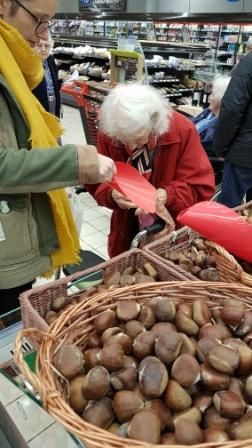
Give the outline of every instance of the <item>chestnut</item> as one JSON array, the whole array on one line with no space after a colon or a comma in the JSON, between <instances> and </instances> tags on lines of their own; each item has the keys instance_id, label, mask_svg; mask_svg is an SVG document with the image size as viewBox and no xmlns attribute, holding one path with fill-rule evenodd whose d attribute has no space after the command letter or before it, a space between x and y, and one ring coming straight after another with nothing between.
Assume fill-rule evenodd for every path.
<instances>
[{"instance_id":1,"label":"chestnut","mask_svg":"<svg viewBox=\"0 0 252 448\"><path fill-rule=\"evenodd\" d=\"M189 337L183 333L179 333L182 343L180 354L191 354L189 355L195 356L196 354L196 347L197 343L195 339Z\"/></svg>"},{"instance_id":2,"label":"chestnut","mask_svg":"<svg viewBox=\"0 0 252 448\"><path fill-rule=\"evenodd\" d=\"M161 431L166 430L164 429L171 426L171 413L169 409L163 401L164 400L158 399L153 399L155 400L147 401L145 404L145 409L147 409L151 410L156 413L160 421L161 429Z\"/></svg>"},{"instance_id":3,"label":"chestnut","mask_svg":"<svg viewBox=\"0 0 252 448\"><path fill-rule=\"evenodd\" d=\"M158 337L155 343L155 351L157 358L158 358L164 363L168 365L172 363L179 356L182 345L182 340L179 333L175 332L170 332L172 333L164 334Z\"/></svg>"},{"instance_id":4,"label":"chestnut","mask_svg":"<svg viewBox=\"0 0 252 448\"><path fill-rule=\"evenodd\" d=\"M114 420L114 414L112 404L112 400L106 397L105 397L98 401L90 401L87 405L84 411L82 416L84 420L93 425L97 426L101 428L106 429L110 427Z\"/></svg>"},{"instance_id":5,"label":"chestnut","mask_svg":"<svg viewBox=\"0 0 252 448\"><path fill-rule=\"evenodd\" d=\"M175 426L179 420L184 419L192 421L198 424L200 424L202 419L202 415L199 409L195 407L192 407L188 409L177 414L174 414L173 418L173 422Z\"/></svg>"},{"instance_id":6,"label":"chestnut","mask_svg":"<svg viewBox=\"0 0 252 448\"><path fill-rule=\"evenodd\" d=\"M65 344L59 349L54 358L54 363L57 370L67 379L71 379L80 374L83 369L84 362L83 355L79 348L73 344Z\"/></svg>"},{"instance_id":7,"label":"chestnut","mask_svg":"<svg viewBox=\"0 0 252 448\"><path fill-rule=\"evenodd\" d=\"M222 373L226 373L232 375L239 365L240 359L238 350L223 344L219 344L221 345L217 345L210 350L207 356L207 359L211 367Z\"/></svg>"},{"instance_id":8,"label":"chestnut","mask_svg":"<svg viewBox=\"0 0 252 448\"><path fill-rule=\"evenodd\" d=\"M130 367L128 368L124 368L112 373L111 376L111 383L114 389L118 390L122 390L122 389L126 390L130 390L136 385L137 381L137 369L134 367Z\"/></svg>"},{"instance_id":9,"label":"chestnut","mask_svg":"<svg viewBox=\"0 0 252 448\"><path fill-rule=\"evenodd\" d=\"M230 383L230 379L229 375L219 372L213 369L207 365L203 363L200 367L201 371L201 381L206 390L213 391L217 391L221 390L226 389L229 387Z\"/></svg>"},{"instance_id":10,"label":"chestnut","mask_svg":"<svg viewBox=\"0 0 252 448\"><path fill-rule=\"evenodd\" d=\"M83 392L83 385L85 380L85 376L81 375L76 377L69 382L69 397L70 405L75 412L79 414L82 414L88 402L88 400L84 397Z\"/></svg>"},{"instance_id":11,"label":"chestnut","mask_svg":"<svg viewBox=\"0 0 252 448\"><path fill-rule=\"evenodd\" d=\"M206 324L211 322L211 313L207 303L203 300L196 300L193 304L193 319L196 324L200 327L205 325Z\"/></svg>"},{"instance_id":12,"label":"chestnut","mask_svg":"<svg viewBox=\"0 0 252 448\"><path fill-rule=\"evenodd\" d=\"M141 307L136 301L132 300L123 300L118 303L116 310L116 314L117 316L120 321L128 321L137 319L140 312Z\"/></svg>"},{"instance_id":13,"label":"chestnut","mask_svg":"<svg viewBox=\"0 0 252 448\"><path fill-rule=\"evenodd\" d=\"M134 356L138 359L142 359L153 354L154 352L155 342L156 338L153 332L149 331L146 331L146 332L139 334L136 338L133 343L133 350Z\"/></svg>"},{"instance_id":14,"label":"chestnut","mask_svg":"<svg viewBox=\"0 0 252 448\"><path fill-rule=\"evenodd\" d=\"M172 332L177 331L176 327L173 323L167 322L158 322L160 323L156 323L151 329L151 330L156 337L158 337L163 334L166 334Z\"/></svg>"},{"instance_id":15,"label":"chestnut","mask_svg":"<svg viewBox=\"0 0 252 448\"><path fill-rule=\"evenodd\" d=\"M84 364L86 369L89 370L96 366L100 365L99 355L101 351L101 348L91 348L93 349L89 349L84 352Z\"/></svg>"},{"instance_id":16,"label":"chestnut","mask_svg":"<svg viewBox=\"0 0 252 448\"><path fill-rule=\"evenodd\" d=\"M200 394L202 395L198 395L193 401L193 405L199 409L201 413L205 413L207 409L211 407L213 402L213 399L211 395L205 394Z\"/></svg>"},{"instance_id":17,"label":"chestnut","mask_svg":"<svg viewBox=\"0 0 252 448\"><path fill-rule=\"evenodd\" d=\"M188 316L188 317L192 319L193 315L193 311L192 304L188 303L184 302L186 303L183 303L179 304L177 310L178 312L182 312Z\"/></svg>"},{"instance_id":18,"label":"chestnut","mask_svg":"<svg viewBox=\"0 0 252 448\"><path fill-rule=\"evenodd\" d=\"M176 381L182 386L187 387L198 382L200 378L200 367L196 359L192 356L188 354L183 354L177 358L173 365L171 370L171 374L172 378Z\"/></svg>"},{"instance_id":19,"label":"chestnut","mask_svg":"<svg viewBox=\"0 0 252 448\"><path fill-rule=\"evenodd\" d=\"M160 360L153 356L149 356L142 361L139 366L139 382L141 389L146 396L152 398L159 398L163 393L167 386L168 380L168 373L166 368L164 364Z\"/></svg>"},{"instance_id":20,"label":"chestnut","mask_svg":"<svg viewBox=\"0 0 252 448\"><path fill-rule=\"evenodd\" d=\"M47 311L46 315L45 316L45 320L46 322L49 326L53 324L58 318L58 314L54 311Z\"/></svg>"},{"instance_id":21,"label":"chestnut","mask_svg":"<svg viewBox=\"0 0 252 448\"><path fill-rule=\"evenodd\" d=\"M131 320L133 321L128 321L125 325L124 330L126 334L127 335L133 340L140 334L146 331L146 330L143 324L140 322L136 320Z\"/></svg>"},{"instance_id":22,"label":"chestnut","mask_svg":"<svg viewBox=\"0 0 252 448\"><path fill-rule=\"evenodd\" d=\"M158 273L154 266L150 263L145 263L143 266L143 270L145 274L153 278L153 279L157 279L159 274Z\"/></svg>"},{"instance_id":23,"label":"chestnut","mask_svg":"<svg viewBox=\"0 0 252 448\"><path fill-rule=\"evenodd\" d=\"M178 311L175 317L175 322L176 326L180 332L183 332L189 336L194 336L198 334L199 328L198 326L192 319L182 312Z\"/></svg>"},{"instance_id":24,"label":"chestnut","mask_svg":"<svg viewBox=\"0 0 252 448\"><path fill-rule=\"evenodd\" d=\"M141 309L138 320L140 321L147 330L151 329L151 327L153 327L156 321L154 312L150 306L143 306Z\"/></svg>"},{"instance_id":25,"label":"chestnut","mask_svg":"<svg viewBox=\"0 0 252 448\"><path fill-rule=\"evenodd\" d=\"M106 287L110 288L111 287L118 287L120 283L121 274L119 271L111 272L107 271L109 270L105 270L103 273L103 283L104 283Z\"/></svg>"},{"instance_id":26,"label":"chestnut","mask_svg":"<svg viewBox=\"0 0 252 448\"><path fill-rule=\"evenodd\" d=\"M160 440L161 432L160 423L159 419L155 413L149 410L143 410L134 415L129 426L128 432L128 436L133 439L137 440L151 444L159 444Z\"/></svg>"},{"instance_id":27,"label":"chestnut","mask_svg":"<svg viewBox=\"0 0 252 448\"><path fill-rule=\"evenodd\" d=\"M110 345L120 345L122 348L125 355L130 355L132 350L132 341L130 337L126 334L122 332L114 335L107 339L104 345L104 348Z\"/></svg>"},{"instance_id":28,"label":"chestnut","mask_svg":"<svg viewBox=\"0 0 252 448\"><path fill-rule=\"evenodd\" d=\"M135 358L131 356L124 356L123 360L123 364L122 368L124 369L128 368L133 367L137 369L138 365L138 364Z\"/></svg>"},{"instance_id":29,"label":"chestnut","mask_svg":"<svg viewBox=\"0 0 252 448\"><path fill-rule=\"evenodd\" d=\"M110 376L108 372L105 368L101 366L97 366L90 370L86 376L83 382L82 390L84 397L88 400L98 400L107 394L110 388Z\"/></svg>"},{"instance_id":30,"label":"chestnut","mask_svg":"<svg viewBox=\"0 0 252 448\"><path fill-rule=\"evenodd\" d=\"M251 375L246 379L245 384L245 389L246 397L249 403L251 404L252 402L252 375Z\"/></svg>"},{"instance_id":31,"label":"chestnut","mask_svg":"<svg viewBox=\"0 0 252 448\"><path fill-rule=\"evenodd\" d=\"M198 338L199 339L200 339L204 337L216 338L222 340L226 338L230 338L231 337L231 333L228 329L228 328L221 324L216 324L214 325L209 323L201 327L199 331Z\"/></svg>"},{"instance_id":32,"label":"chestnut","mask_svg":"<svg viewBox=\"0 0 252 448\"><path fill-rule=\"evenodd\" d=\"M236 338L231 338L233 339L228 339L223 342L230 347L234 348L238 350L240 360L238 369L237 370L237 374L242 376L246 376L250 374L252 371L252 351L250 347L248 347L246 343L240 339Z\"/></svg>"},{"instance_id":33,"label":"chestnut","mask_svg":"<svg viewBox=\"0 0 252 448\"><path fill-rule=\"evenodd\" d=\"M113 404L113 408L117 418L120 423L126 422L130 420L133 416L135 414L139 411L144 408L144 401L138 395L131 391L119 391L114 395Z\"/></svg>"},{"instance_id":34,"label":"chestnut","mask_svg":"<svg viewBox=\"0 0 252 448\"><path fill-rule=\"evenodd\" d=\"M135 276L130 274L123 274L122 276L121 274L120 281L120 285L121 287L130 286L134 284L135 282Z\"/></svg>"},{"instance_id":35,"label":"chestnut","mask_svg":"<svg viewBox=\"0 0 252 448\"><path fill-rule=\"evenodd\" d=\"M107 310L103 312L95 318L93 324L97 334L100 335L107 329L113 327L115 327L117 322L115 312L112 310Z\"/></svg>"},{"instance_id":36,"label":"chestnut","mask_svg":"<svg viewBox=\"0 0 252 448\"><path fill-rule=\"evenodd\" d=\"M164 322L170 321L171 323L174 319L176 312L176 308L173 302L168 299L169 298L160 297L158 301L156 303L154 310L156 318L159 322L166 321Z\"/></svg>"},{"instance_id":37,"label":"chestnut","mask_svg":"<svg viewBox=\"0 0 252 448\"><path fill-rule=\"evenodd\" d=\"M231 426L229 431L232 438L236 440L242 440L251 439L252 437L252 416L248 417L245 415L246 416L242 417L240 421L236 423Z\"/></svg>"},{"instance_id":38,"label":"chestnut","mask_svg":"<svg viewBox=\"0 0 252 448\"><path fill-rule=\"evenodd\" d=\"M112 425L106 430L112 434L117 435L118 435L120 429L120 425L117 423L112 423Z\"/></svg>"},{"instance_id":39,"label":"chestnut","mask_svg":"<svg viewBox=\"0 0 252 448\"><path fill-rule=\"evenodd\" d=\"M235 328L240 324L244 316L245 310L245 305L241 302L237 300L232 300L228 299L230 300L226 300L224 306L221 311L220 316L223 322L229 326Z\"/></svg>"},{"instance_id":40,"label":"chestnut","mask_svg":"<svg viewBox=\"0 0 252 448\"><path fill-rule=\"evenodd\" d=\"M185 444L191 446L191 445L203 443L204 440L203 433L198 424L192 421L184 419L181 419L176 423L175 428L175 439L178 444Z\"/></svg>"},{"instance_id":41,"label":"chestnut","mask_svg":"<svg viewBox=\"0 0 252 448\"><path fill-rule=\"evenodd\" d=\"M121 369L123 365L124 359L124 352L121 345L117 344L108 344L110 345L105 345L98 355L97 355L101 365L109 370L114 370Z\"/></svg>"},{"instance_id":42,"label":"chestnut","mask_svg":"<svg viewBox=\"0 0 252 448\"><path fill-rule=\"evenodd\" d=\"M196 349L197 355L199 359L201 362L205 362L207 359L208 354L210 350L214 347L219 344L221 344L221 340L216 338L208 337L203 337L197 342Z\"/></svg>"},{"instance_id":43,"label":"chestnut","mask_svg":"<svg viewBox=\"0 0 252 448\"><path fill-rule=\"evenodd\" d=\"M117 334L122 332L122 329L119 327L112 327L107 329L102 333L101 337L101 341L102 345L105 345L106 341L112 337L113 336Z\"/></svg>"},{"instance_id":44,"label":"chestnut","mask_svg":"<svg viewBox=\"0 0 252 448\"><path fill-rule=\"evenodd\" d=\"M235 331L235 335L239 337L243 337L245 336L252 331L252 311L245 311L244 313L244 317L242 321Z\"/></svg>"},{"instance_id":45,"label":"chestnut","mask_svg":"<svg viewBox=\"0 0 252 448\"><path fill-rule=\"evenodd\" d=\"M98 335L94 333L90 335L89 335L85 342L87 347L90 348L97 348L101 347L101 341Z\"/></svg>"},{"instance_id":46,"label":"chestnut","mask_svg":"<svg viewBox=\"0 0 252 448\"><path fill-rule=\"evenodd\" d=\"M229 441L230 439L227 433L227 432L217 428L209 428L204 431L205 442L208 443L223 443Z\"/></svg>"},{"instance_id":47,"label":"chestnut","mask_svg":"<svg viewBox=\"0 0 252 448\"><path fill-rule=\"evenodd\" d=\"M168 407L169 408L177 412L182 411L189 408L192 404L192 400L189 394L184 390L182 386L175 381L173 380L169 380L167 387L164 394L164 398L165 402Z\"/></svg>"},{"instance_id":48,"label":"chestnut","mask_svg":"<svg viewBox=\"0 0 252 448\"><path fill-rule=\"evenodd\" d=\"M214 406L212 406L206 410L204 418L204 426L207 428L214 428L226 431L229 427L231 421L227 418L221 417L219 413L217 411Z\"/></svg>"},{"instance_id":49,"label":"chestnut","mask_svg":"<svg viewBox=\"0 0 252 448\"><path fill-rule=\"evenodd\" d=\"M62 295L59 295L52 300L51 305L51 310L55 312L58 312L64 308L66 304L66 297Z\"/></svg>"},{"instance_id":50,"label":"chestnut","mask_svg":"<svg viewBox=\"0 0 252 448\"><path fill-rule=\"evenodd\" d=\"M220 391L215 393L213 399L214 405L217 411L222 417L231 418L235 419L240 417L244 414L245 410L245 404L241 397L233 392L229 391Z\"/></svg>"}]
</instances>

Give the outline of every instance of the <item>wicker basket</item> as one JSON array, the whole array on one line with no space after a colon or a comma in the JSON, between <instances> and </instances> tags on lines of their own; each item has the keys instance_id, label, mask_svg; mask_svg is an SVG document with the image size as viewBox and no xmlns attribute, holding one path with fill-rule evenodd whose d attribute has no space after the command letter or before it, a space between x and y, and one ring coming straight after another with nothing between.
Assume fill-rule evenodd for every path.
<instances>
[{"instance_id":1,"label":"wicker basket","mask_svg":"<svg viewBox=\"0 0 252 448\"><path fill-rule=\"evenodd\" d=\"M209 250L209 255L211 255L215 261L221 277L221 281L231 283L236 282L241 283L252 288L252 276L246 273L233 256L230 254L222 247L216 243L210 241L206 241L206 244ZM144 250L157 257L159 261L167 264L167 266L174 268L174 263L166 259L170 252L182 250L187 248L190 246L192 239L200 236L198 234L187 227L183 227L183 228L149 245L145 246ZM198 280L198 278L183 270L184 275L191 280Z\"/></svg>"},{"instance_id":2,"label":"wicker basket","mask_svg":"<svg viewBox=\"0 0 252 448\"><path fill-rule=\"evenodd\" d=\"M248 202L242 205L235 207L234 210L240 214L245 210L247 209L251 209L252 207L252 201L251 201L249 202Z\"/></svg>"},{"instance_id":3,"label":"wicker basket","mask_svg":"<svg viewBox=\"0 0 252 448\"><path fill-rule=\"evenodd\" d=\"M59 318L50 328L48 334L42 333L36 329L24 330L17 337L15 348L15 361L25 376L41 396L44 406L52 416L61 423L71 432L78 437L90 448L102 448L106 447L115 448L153 448L153 445L148 444L128 439L123 439L97 427L93 426L86 422L72 410L68 404L66 396L66 380L59 376L52 364L54 355L63 343L74 343L85 350L85 342L92 329L92 322L99 313L107 309L114 309L120 301L132 298L136 299L139 303L147 303L155 296L163 294L176 303L187 302L191 303L197 299L206 300L210 308L223 306L226 300L230 298L245 303L247 309L252 309L252 302L251 289L241 285L220 283L196 282L186 282L168 282L137 285L105 292L89 298L63 313ZM22 346L23 338L31 336L37 339L40 346L37 358L37 374L32 373L23 358ZM207 448L221 446L228 448L252 448L252 439L245 441L232 441L223 444L219 443L197 444L194 448ZM173 448L170 444L166 448Z\"/></svg>"},{"instance_id":4,"label":"wicker basket","mask_svg":"<svg viewBox=\"0 0 252 448\"><path fill-rule=\"evenodd\" d=\"M73 295L70 297L67 296L67 289L68 283L80 277L88 275L97 271L101 271L106 270L110 272L120 271L122 273L127 267L131 266L134 268L141 268L144 264L148 262L152 264L158 272L160 281L168 281L185 280L187 279L182 270L177 270L174 265L168 266L162 261L143 251L135 249L118 256L109 261L103 263L83 271L40 287L34 288L20 295L20 299L22 319L24 328L36 328L44 332L47 332L49 327L44 318L47 311L50 310L50 306L53 299L61 292L67 299L67 303L71 303L74 298L78 298L80 294Z\"/></svg>"}]
</instances>

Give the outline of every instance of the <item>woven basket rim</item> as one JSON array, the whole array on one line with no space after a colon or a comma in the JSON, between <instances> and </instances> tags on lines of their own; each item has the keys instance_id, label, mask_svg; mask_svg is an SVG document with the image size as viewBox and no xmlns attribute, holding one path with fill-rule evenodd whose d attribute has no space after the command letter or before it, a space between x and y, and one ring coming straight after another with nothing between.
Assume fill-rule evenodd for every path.
<instances>
[{"instance_id":1,"label":"woven basket rim","mask_svg":"<svg viewBox=\"0 0 252 448\"><path fill-rule=\"evenodd\" d=\"M248 307L252 309L252 300L251 289L241 284L219 283L211 283L199 281L185 281L183 282L166 282L136 285L115 290L108 291L100 293L84 302L74 306L70 311L66 310L53 325L50 329L48 333L42 333L35 329L21 331L16 341L15 348L15 360L21 370L39 392L50 414L58 420L68 429L82 439L87 441L88 446L96 447L110 446L114 448L153 448L158 446L139 442L128 439L121 439L112 435L106 431L93 426L85 422L78 416L74 413L65 400L56 389L54 376L50 367L55 347L57 337L68 320L82 311L93 309L97 311L96 304L99 304L99 309L103 309L105 305L105 300L112 301L128 299L130 293L136 292L136 300L141 300L140 294L151 294L158 295L162 289L167 296L167 292L172 293L172 298L183 301L188 300L189 292L192 296L192 302L197 296L211 301L211 296L214 304L219 303L231 295L234 300L241 300L246 303ZM40 343L37 360L39 368L37 375L32 374L23 359L22 346L23 338L32 334ZM193 445L197 448L223 447L230 448L252 447L252 439L244 441L231 441L224 444L216 444L216 443ZM182 445L175 445L179 448L186 448ZM167 448L172 448L172 445L166 445ZM67 340L62 339L60 345ZM178 297L174 296L176 290ZM180 297L183 291L183 298ZM70 333L70 329L65 331ZM94 319L96 314L91 317Z\"/></svg>"}]
</instances>

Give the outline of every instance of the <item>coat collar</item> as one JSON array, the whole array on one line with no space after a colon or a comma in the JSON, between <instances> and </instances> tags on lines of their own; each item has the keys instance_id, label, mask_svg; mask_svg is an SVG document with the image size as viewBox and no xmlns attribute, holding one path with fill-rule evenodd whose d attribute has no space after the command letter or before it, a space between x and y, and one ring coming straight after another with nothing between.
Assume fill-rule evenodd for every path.
<instances>
[{"instance_id":1,"label":"coat collar","mask_svg":"<svg viewBox=\"0 0 252 448\"><path fill-rule=\"evenodd\" d=\"M169 131L164 134L161 135L158 139L158 146L160 147L175 144L181 143L182 140L176 121L177 112L173 112L170 123L170 127Z\"/></svg>"}]
</instances>

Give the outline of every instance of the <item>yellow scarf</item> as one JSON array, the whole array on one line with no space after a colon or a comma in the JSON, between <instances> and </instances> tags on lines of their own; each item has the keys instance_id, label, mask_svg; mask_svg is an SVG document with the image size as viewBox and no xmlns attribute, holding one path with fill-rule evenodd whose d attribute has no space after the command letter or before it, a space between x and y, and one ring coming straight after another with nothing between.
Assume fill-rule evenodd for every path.
<instances>
[{"instance_id":1,"label":"yellow scarf","mask_svg":"<svg viewBox=\"0 0 252 448\"><path fill-rule=\"evenodd\" d=\"M43 69L40 57L34 52L28 44L18 32L0 18L0 71L16 98L26 118L30 131L30 143L32 148L54 148L58 147L57 140L63 132L58 120L52 115L46 112L31 92L39 83L43 77ZM52 269L67 264L75 263L79 261L79 239L67 196L64 190L57 190L47 193L50 199L55 224L60 245L60 249L55 252L51 255L51 261Z\"/></svg>"}]
</instances>

